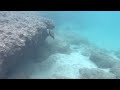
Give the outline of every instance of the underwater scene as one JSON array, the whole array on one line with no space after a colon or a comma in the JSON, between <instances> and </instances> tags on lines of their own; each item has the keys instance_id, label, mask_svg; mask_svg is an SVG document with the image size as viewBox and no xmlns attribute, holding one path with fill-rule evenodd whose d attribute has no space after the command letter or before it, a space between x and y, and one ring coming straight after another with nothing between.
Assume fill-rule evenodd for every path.
<instances>
[{"instance_id":1,"label":"underwater scene","mask_svg":"<svg viewBox=\"0 0 120 90\"><path fill-rule=\"evenodd\" d=\"M0 11L0 79L11 79L120 79L120 40L119 42L120 36L120 11Z\"/></svg>"}]
</instances>

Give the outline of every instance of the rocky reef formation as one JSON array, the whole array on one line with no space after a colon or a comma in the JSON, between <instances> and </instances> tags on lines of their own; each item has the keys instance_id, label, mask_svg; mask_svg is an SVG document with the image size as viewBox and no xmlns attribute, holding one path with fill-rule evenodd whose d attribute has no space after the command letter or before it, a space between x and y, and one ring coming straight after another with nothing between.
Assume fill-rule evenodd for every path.
<instances>
[{"instance_id":1,"label":"rocky reef formation","mask_svg":"<svg viewBox=\"0 0 120 90\"><path fill-rule=\"evenodd\" d=\"M0 11L0 78L5 78L7 75L10 69L21 62L25 61L26 59L26 57L33 58L35 58L36 57L38 48L42 46L45 40L49 35L47 32L48 29L51 30L55 28L55 26L52 20L48 19L45 18L34 14L35 13L30 12L16 11Z\"/></svg>"},{"instance_id":2,"label":"rocky reef formation","mask_svg":"<svg viewBox=\"0 0 120 90\"><path fill-rule=\"evenodd\" d=\"M118 63L114 65L110 70L111 73L115 74L117 79L120 79L120 63Z\"/></svg>"},{"instance_id":3,"label":"rocky reef formation","mask_svg":"<svg viewBox=\"0 0 120 90\"><path fill-rule=\"evenodd\" d=\"M114 54L116 57L120 59L120 50L116 51L115 50Z\"/></svg>"},{"instance_id":4,"label":"rocky reef formation","mask_svg":"<svg viewBox=\"0 0 120 90\"><path fill-rule=\"evenodd\" d=\"M105 71L99 68L90 68L92 69L86 68L81 68L79 71L80 75L80 79L116 79L116 76L112 73Z\"/></svg>"},{"instance_id":5,"label":"rocky reef formation","mask_svg":"<svg viewBox=\"0 0 120 90\"><path fill-rule=\"evenodd\" d=\"M114 64L118 63L119 62L120 62L119 60L117 60L111 56L109 55L110 54L105 52L105 51L98 49L89 49L88 53L89 51L89 59L93 62L100 68L112 68Z\"/></svg>"}]
</instances>

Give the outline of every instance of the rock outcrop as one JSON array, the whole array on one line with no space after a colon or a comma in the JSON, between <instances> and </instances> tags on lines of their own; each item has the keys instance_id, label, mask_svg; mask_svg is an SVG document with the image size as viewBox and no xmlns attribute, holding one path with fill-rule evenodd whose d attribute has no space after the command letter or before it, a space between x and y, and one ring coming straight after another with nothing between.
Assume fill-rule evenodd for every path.
<instances>
[{"instance_id":1,"label":"rock outcrop","mask_svg":"<svg viewBox=\"0 0 120 90\"><path fill-rule=\"evenodd\" d=\"M89 59L93 62L100 68L109 68L113 67L113 65L119 62L119 61L113 58L113 57L106 53L102 51L103 52L100 52L96 50L91 50L90 54L90 58Z\"/></svg>"},{"instance_id":2,"label":"rock outcrop","mask_svg":"<svg viewBox=\"0 0 120 90\"><path fill-rule=\"evenodd\" d=\"M92 69L86 68L81 68L80 70L79 68L80 78L81 79L116 79L116 76L112 73L105 71L99 68L90 68Z\"/></svg>"},{"instance_id":3,"label":"rock outcrop","mask_svg":"<svg viewBox=\"0 0 120 90\"><path fill-rule=\"evenodd\" d=\"M115 64L111 69L110 67L110 72L116 75L116 79L120 79L120 63Z\"/></svg>"},{"instance_id":4,"label":"rock outcrop","mask_svg":"<svg viewBox=\"0 0 120 90\"><path fill-rule=\"evenodd\" d=\"M0 78L5 78L8 72L12 67L20 62L24 61L26 57L33 58L37 55L37 49L43 44L45 40L48 36L47 29L49 29L51 30L55 28L53 21L40 16L36 15L35 14L31 12L15 11L0 11Z\"/></svg>"}]
</instances>

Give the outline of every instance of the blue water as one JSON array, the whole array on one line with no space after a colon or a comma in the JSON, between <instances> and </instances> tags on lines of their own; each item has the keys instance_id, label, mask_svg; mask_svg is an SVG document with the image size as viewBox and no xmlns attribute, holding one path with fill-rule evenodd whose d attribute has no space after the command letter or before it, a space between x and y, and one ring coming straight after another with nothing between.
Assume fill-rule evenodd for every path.
<instances>
[{"instance_id":1,"label":"blue water","mask_svg":"<svg viewBox=\"0 0 120 90\"><path fill-rule=\"evenodd\" d=\"M81 45L83 48L80 47L80 44L84 43L85 39L81 40L81 36L82 36L88 39L92 44L92 45L96 45L98 47L97 51L100 47L101 48L112 51L113 50L120 50L120 41L119 43L120 35L120 12L116 11L40 11L35 13L35 14L44 16L53 20L56 26L54 30L56 36L57 35L54 40L49 38L48 37L47 43L45 43L37 50L39 50L38 55L37 57L26 60L23 64L18 65L18 67L15 67L15 71L13 68L12 76L11 74L10 78L16 77L21 78L21 77L28 78L50 78L54 77L61 78L61 76L66 77L75 78L79 78L80 72L79 74L79 69L82 68L91 68L104 69L100 67L94 61L89 58L92 57L91 52L87 51L92 48L90 47L86 47L85 45ZM105 53L101 58L99 55L100 53L96 51L95 53L98 53L95 58L98 57L98 62L100 65L104 64L105 65L113 63L113 61L111 61L111 57L115 58L116 62L120 60L113 54L109 53L110 57L107 61L103 62L99 62L103 59L104 60L105 60L107 55ZM107 67L109 68L103 68L106 69L111 69L111 67ZM117 71L119 74L119 69L118 67ZM69 37L66 36L70 34L71 36ZM106 63L108 62L110 58L110 62ZM62 37L61 33L62 34L64 35ZM81 42L79 43L75 43L77 42ZM73 45L74 40L75 42ZM100 58L100 60L99 61L99 56ZM93 57L94 59L94 54Z\"/></svg>"},{"instance_id":2,"label":"blue water","mask_svg":"<svg viewBox=\"0 0 120 90\"><path fill-rule=\"evenodd\" d=\"M120 12L118 11L47 11L43 12L44 11L38 13L44 16L48 17L54 20L56 25L56 29L62 30L64 32L69 29L70 33L72 31L79 33L80 36L84 36L90 40L88 41L90 41L95 44L101 48L103 48L109 50L116 50L120 49L120 41L119 43L120 35Z\"/></svg>"}]
</instances>

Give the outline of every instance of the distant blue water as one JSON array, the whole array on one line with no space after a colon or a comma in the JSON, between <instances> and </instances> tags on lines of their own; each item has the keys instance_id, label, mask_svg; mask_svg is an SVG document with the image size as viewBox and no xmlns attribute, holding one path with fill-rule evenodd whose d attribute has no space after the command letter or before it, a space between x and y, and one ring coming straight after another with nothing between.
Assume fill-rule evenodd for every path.
<instances>
[{"instance_id":1,"label":"distant blue water","mask_svg":"<svg viewBox=\"0 0 120 90\"><path fill-rule=\"evenodd\" d=\"M62 27L66 27L73 31L77 32L81 35L85 36L86 37L93 43L94 43L100 47L103 48L110 50L115 50L120 49L120 40L119 42L120 36L120 12L118 11L48 11L44 12L38 12L40 13L44 16L48 17L54 20L56 24L56 27L60 29L61 27L61 30L65 31L66 30Z\"/></svg>"}]
</instances>

